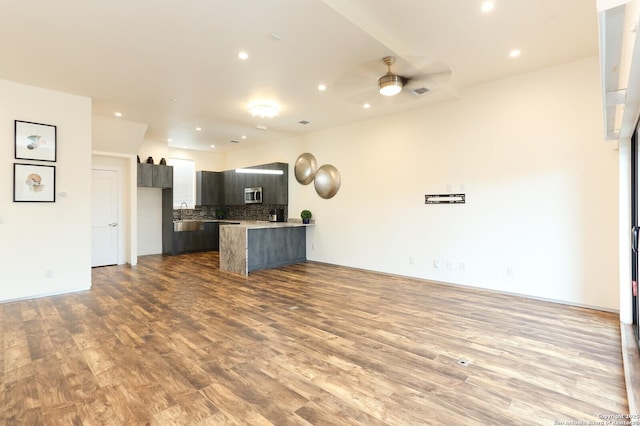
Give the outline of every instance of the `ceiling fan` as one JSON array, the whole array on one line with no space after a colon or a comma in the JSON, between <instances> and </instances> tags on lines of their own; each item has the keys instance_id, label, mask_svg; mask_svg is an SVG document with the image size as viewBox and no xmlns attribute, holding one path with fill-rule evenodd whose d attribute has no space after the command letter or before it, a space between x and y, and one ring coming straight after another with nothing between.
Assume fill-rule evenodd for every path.
<instances>
[{"instance_id":1,"label":"ceiling fan","mask_svg":"<svg viewBox=\"0 0 640 426\"><path fill-rule=\"evenodd\" d=\"M382 59L384 63L387 67L387 73L378 79L378 87L379 93L385 96L393 96L399 93L404 85L407 79L391 72L391 66L395 64L396 60L395 56L387 56Z\"/></svg>"},{"instance_id":2,"label":"ceiling fan","mask_svg":"<svg viewBox=\"0 0 640 426\"><path fill-rule=\"evenodd\" d=\"M336 88L344 99L356 103L370 102L374 101L372 94L382 94L386 104L393 99L393 103L410 101L420 99L425 95L442 89L449 82L451 75L451 69L445 64L441 62L434 62L426 58L414 56L402 57L386 56L382 58L382 62L387 68L387 73L380 77L380 60L369 61L347 71L338 78L335 83Z\"/></svg>"}]
</instances>

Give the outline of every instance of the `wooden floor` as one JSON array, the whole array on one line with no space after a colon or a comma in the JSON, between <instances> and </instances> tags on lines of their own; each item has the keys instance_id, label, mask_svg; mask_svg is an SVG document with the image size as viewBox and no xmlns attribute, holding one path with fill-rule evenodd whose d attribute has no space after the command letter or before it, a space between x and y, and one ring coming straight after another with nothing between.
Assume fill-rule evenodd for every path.
<instances>
[{"instance_id":1,"label":"wooden floor","mask_svg":"<svg viewBox=\"0 0 640 426\"><path fill-rule=\"evenodd\" d=\"M426 425L551 425L570 420L599 422L603 416L628 413L621 359L619 323L615 314L313 263L257 272L245 277L218 271L217 252L172 257L142 256L137 267L121 266L94 269L92 291L0 305L1 356L0 424L17 425L59 424L64 425L203 424Z\"/></svg>"}]
</instances>

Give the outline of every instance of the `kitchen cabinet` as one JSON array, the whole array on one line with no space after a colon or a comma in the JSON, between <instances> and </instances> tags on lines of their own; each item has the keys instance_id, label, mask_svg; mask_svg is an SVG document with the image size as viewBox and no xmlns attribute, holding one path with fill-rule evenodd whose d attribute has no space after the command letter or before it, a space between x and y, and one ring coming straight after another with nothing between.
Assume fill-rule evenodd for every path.
<instances>
[{"instance_id":1,"label":"kitchen cabinet","mask_svg":"<svg viewBox=\"0 0 640 426\"><path fill-rule=\"evenodd\" d=\"M306 261L306 229L303 227L288 227L286 228L249 229L247 233L247 251L248 255L247 268L247 272L250 272L261 269L274 268Z\"/></svg>"},{"instance_id":2,"label":"kitchen cabinet","mask_svg":"<svg viewBox=\"0 0 640 426\"><path fill-rule=\"evenodd\" d=\"M204 251L215 251L219 250L219 223L215 222L206 222L204 225L204 230L177 232L173 232L172 253L174 255L193 252Z\"/></svg>"},{"instance_id":3,"label":"kitchen cabinet","mask_svg":"<svg viewBox=\"0 0 640 426\"><path fill-rule=\"evenodd\" d=\"M162 253L166 255L172 255L173 239L173 189L169 188L162 189Z\"/></svg>"},{"instance_id":4,"label":"kitchen cabinet","mask_svg":"<svg viewBox=\"0 0 640 426\"><path fill-rule=\"evenodd\" d=\"M173 167L164 165L154 165L152 171L152 181L153 187L164 188L173 188Z\"/></svg>"},{"instance_id":5,"label":"kitchen cabinet","mask_svg":"<svg viewBox=\"0 0 640 426\"><path fill-rule=\"evenodd\" d=\"M171 166L147 164L148 163L137 163L137 187L173 188L173 167Z\"/></svg>"},{"instance_id":6,"label":"kitchen cabinet","mask_svg":"<svg viewBox=\"0 0 640 426\"><path fill-rule=\"evenodd\" d=\"M244 189L246 185L245 175L236 173L235 170L228 170L223 172L224 176L224 205L244 205Z\"/></svg>"},{"instance_id":7,"label":"kitchen cabinet","mask_svg":"<svg viewBox=\"0 0 640 426\"><path fill-rule=\"evenodd\" d=\"M288 204L288 163L270 163L258 167L263 169L278 170L283 170L283 175L253 175L261 177L261 185L263 188L263 203L268 204L272 204L283 205Z\"/></svg>"},{"instance_id":8,"label":"kitchen cabinet","mask_svg":"<svg viewBox=\"0 0 640 426\"><path fill-rule=\"evenodd\" d=\"M240 223L232 226L222 226L220 230L219 265L221 270L246 275L250 272L261 269L274 268L306 261L306 230L309 225L295 224L281 224L277 225L271 224Z\"/></svg>"},{"instance_id":9,"label":"kitchen cabinet","mask_svg":"<svg viewBox=\"0 0 640 426\"><path fill-rule=\"evenodd\" d=\"M218 206L225 205L224 188L224 176L223 172L199 171L196 174L196 205L207 206Z\"/></svg>"},{"instance_id":10,"label":"kitchen cabinet","mask_svg":"<svg viewBox=\"0 0 640 426\"><path fill-rule=\"evenodd\" d=\"M257 166L247 167L261 169L280 170L284 173L280 175L270 174L254 174L236 173L235 169L222 172L198 171L196 175L196 205L222 205L233 206L244 205L244 189L251 187L263 187L263 204L278 205L288 205L288 163L272 163Z\"/></svg>"},{"instance_id":11,"label":"kitchen cabinet","mask_svg":"<svg viewBox=\"0 0 640 426\"><path fill-rule=\"evenodd\" d=\"M271 163L269 164L260 165L249 167L247 169L259 169L282 170L283 174L279 175L273 174L239 174L232 170L225 173L225 196L226 204L233 205L244 204L244 188L251 187L263 187L263 204L277 204L281 205L288 204L288 163ZM226 179L230 179L229 183Z\"/></svg>"}]
</instances>

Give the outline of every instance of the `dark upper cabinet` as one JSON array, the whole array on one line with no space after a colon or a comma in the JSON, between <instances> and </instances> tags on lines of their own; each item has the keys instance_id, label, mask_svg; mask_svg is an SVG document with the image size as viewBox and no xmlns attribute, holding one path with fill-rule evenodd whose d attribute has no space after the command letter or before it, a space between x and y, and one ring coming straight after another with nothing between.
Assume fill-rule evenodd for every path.
<instances>
[{"instance_id":1,"label":"dark upper cabinet","mask_svg":"<svg viewBox=\"0 0 640 426\"><path fill-rule=\"evenodd\" d=\"M173 167L164 165L158 165L153 167L153 186L161 188L173 188Z\"/></svg>"},{"instance_id":2,"label":"dark upper cabinet","mask_svg":"<svg viewBox=\"0 0 640 426\"><path fill-rule=\"evenodd\" d=\"M284 174L280 175L273 174L255 175L252 176L258 176L260 180L260 185L257 186L263 186L263 203L268 204L277 204L281 205L288 204L288 163L271 163L254 167L257 168L272 170L282 170Z\"/></svg>"},{"instance_id":3,"label":"dark upper cabinet","mask_svg":"<svg viewBox=\"0 0 640 426\"><path fill-rule=\"evenodd\" d=\"M224 172L196 171L196 205L211 206L219 206L225 204L224 193Z\"/></svg>"},{"instance_id":4,"label":"dark upper cabinet","mask_svg":"<svg viewBox=\"0 0 640 426\"><path fill-rule=\"evenodd\" d=\"M223 172L224 176L224 205L244 205L244 189L246 185L245 175L237 173L233 170L228 170Z\"/></svg>"},{"instance_id":5,"label":"dark upper cabinet","mask_svg":"<svg viewBox=\"0 0 640 426\"><path fill-rule=\"evenodd\" d=\"M148 163L137 163L137 187L173 188L173 167L171 166L147 164Z\"/></svg>"},{"instance_id":6,"label":"dark upper cabinet","mask_svg":"<svg viewBox=\"0 0 640 426\"><path fill-rule=\"evenodd\" d=\"M153 187L153 164L137 163L137 187Z\"/></svg>"},{"instance_id":7,"label":"dark upper cabinet","mask_svg":"<svg viewBox=\"0 0 640 426\"><path fill-rule=\"evenodd\" d=\"M244 205L244 188L263 187L263 204L273 204L284 205L288 204L288 163L272 163L248 168L282 170L283 174L254 174L236 173L235 169L219 172L199 171L196 175L196 205Z\"/></svg>"}]
</instances>

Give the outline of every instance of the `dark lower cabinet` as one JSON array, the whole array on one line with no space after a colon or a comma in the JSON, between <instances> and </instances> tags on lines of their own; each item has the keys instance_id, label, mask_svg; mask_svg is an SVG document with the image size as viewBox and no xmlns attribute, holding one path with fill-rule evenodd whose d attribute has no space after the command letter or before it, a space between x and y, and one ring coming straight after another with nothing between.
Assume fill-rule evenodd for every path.
<instances>
[{"instance_id":1,"label":"dark lower cabinet","mask_svg":"<svg viewBox=\"0 0 640 426\"><path fill-rule=\"evenodd\" d=\"M162 190L162 253L165 255L169 255L173 254L173 241L174 237L173 224L173 188L166 188Z\"/></svg>"},{"instance_id":2,"label":"dark lower cabinet","mask_svg":"<svg viewBox=\"0 0 640 426\"><path fill-rule=\"evenodd\" d=\"M282 228L278 228L250 229L247 231L248 259L248 272L262 269L273 268L297 263L306 261L306 227L292 227Z\"/></svg>"},{"instance_id":3,"label":"dark lower cabinet","mask_svg":"<svg viewBox=\"0 0 640 426\"><path fill-rule=\"evenodd\" d=\"M172 254L176 255L179 254L203 251L215 251L219 250L219 224L216 222L206 222L204 230L196 231L173 232L173 247Z\"/></svg>"}]
</instances>

